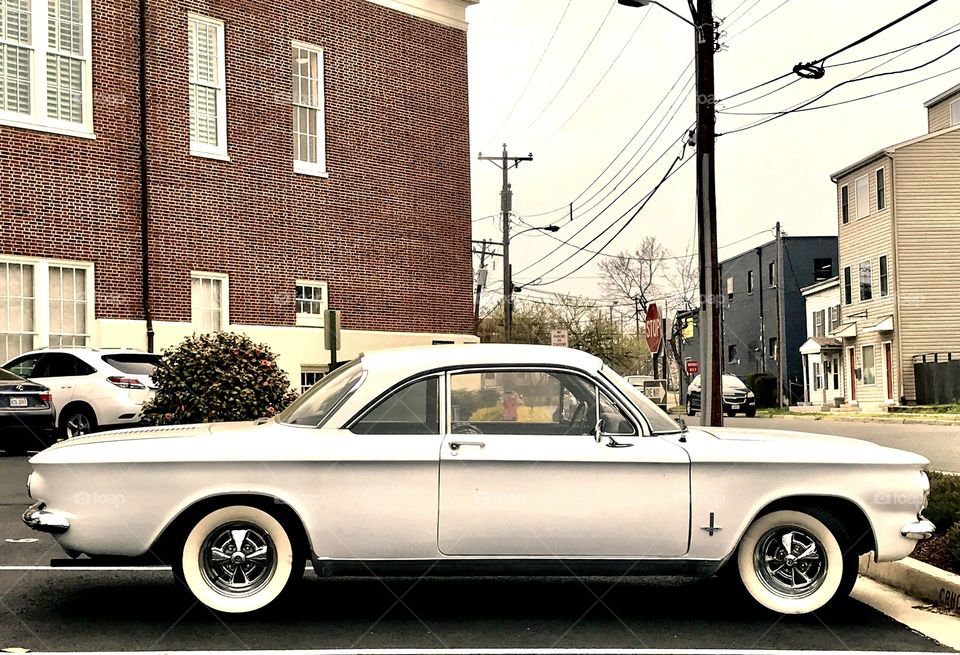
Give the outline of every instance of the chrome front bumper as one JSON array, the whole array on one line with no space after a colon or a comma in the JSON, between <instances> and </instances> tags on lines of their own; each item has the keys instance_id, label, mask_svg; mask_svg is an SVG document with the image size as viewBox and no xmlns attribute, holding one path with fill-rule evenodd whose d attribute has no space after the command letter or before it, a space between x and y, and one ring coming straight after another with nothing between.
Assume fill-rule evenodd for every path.
<instances>
[{"instance_id":1,"label":"chrome front bumper","mask_svg":"<svg viewBox=\"0 0 960 655\"><path fill-rule=\"evenodd\" d=\"M70 524L65 517L58 513L46 510L45 503L39 502L32 505L23 513L22 518L23 522L33 530L55 534L61 534L66 532L70 528Z\"/></svg>"},{"instance_id":2,"label":"chrome front bumper","mask_svg":"<svg viewBox=\"0 0 960 655\"><path fill-rule=\"evenodd\" d=\"M918 515L918 520L904 525L901 529L901 535L906 538L917 540L924 540L933 536L935 532L936 528L934 524L920 515Z\"/></svg>"}]
</instances>

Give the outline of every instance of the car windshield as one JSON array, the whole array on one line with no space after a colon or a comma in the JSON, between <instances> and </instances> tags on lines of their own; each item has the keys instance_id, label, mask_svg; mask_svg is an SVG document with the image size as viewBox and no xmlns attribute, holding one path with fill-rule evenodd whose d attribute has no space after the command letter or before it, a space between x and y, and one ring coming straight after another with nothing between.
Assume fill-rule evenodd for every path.
<instances>
[{"instance_id":1,"label":"car windshield","mask_svg":"<svg viewBox=\"0 0 960 655\"><path fill-rule=\"evenodd\" d=\"M23 378L5 369L0 368L0 380L7 381L14 381L23 380Z\"/></svg>"},{"instance_id":2,"label":"car windshield","mask_svg":"<svg viewBox=\"0 0 960 655\"><path fill-rule=\"evenodd\" d=\"M363 368L360 359L356 359L327 375L302 395L281 413L277 416L277 420L282 423L315 427L321 427L356 387L363 375Z\"/></svg>"},{"instance_id":3,"label":"car windshield","mask_svg":"<svg viewBox=\"0 0 960 655\"><path fill-rule=\"evenodd\" d=\"M634 402L647 420L654 434L680 431L683 428L657 405L644 395L640 389L629 383L625 379L608 367L604 366L602 372L606 378L616 384L618 388Z\"/></svg>"},{"instance_id":4,"label":"car windshield","mask_svg":"<svg viewBox=\"0 0 960 655\"><path fill-rule=\"evenodd\" d=\"M159 355L144 353L119 353L102 356L102 360L109 365L128 375L143 375L152 376L161 359Z\"/></svg>"}]
</instances>

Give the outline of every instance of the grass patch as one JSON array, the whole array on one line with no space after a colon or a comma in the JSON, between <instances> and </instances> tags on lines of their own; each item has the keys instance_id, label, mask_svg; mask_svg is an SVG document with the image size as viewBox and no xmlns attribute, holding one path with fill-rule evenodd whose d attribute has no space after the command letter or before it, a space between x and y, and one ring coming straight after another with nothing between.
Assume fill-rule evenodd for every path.
<instances>
[{"instance_id":1,"label":"grass patch","mask_svg":"<svg viewBox=\"0 0 960 655\"><path fill-rule=\"evenodd\" d=\"M890 413L905 414L955 414L960 415L960 403L951 403L953 404L931 405L901 406L890 408Z\"/></svg>"}]
</instances>

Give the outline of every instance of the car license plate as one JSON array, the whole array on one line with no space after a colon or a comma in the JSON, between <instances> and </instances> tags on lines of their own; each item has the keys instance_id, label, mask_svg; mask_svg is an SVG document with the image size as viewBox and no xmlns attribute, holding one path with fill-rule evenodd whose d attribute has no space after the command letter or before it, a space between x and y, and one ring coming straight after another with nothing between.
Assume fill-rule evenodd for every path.
<instances>
[{"instance_id":1,"label":"car license plate","mask_svg":"<svg viewBox=\"0 0 960 655\"><path fill-rule=\"evenodd\" d=\"M11 397L9 400L10 407L28 407L28 399L24 397Z\"/></svg>"},{"instance_id":2,"label":"car license plate","mask_svg":"<svg viewBox=\"0 0 960 655\"><path fill-rule=\"evenodd\" d=\"M738 404L731 404L730 406L731 410L736 410L740 408L740 405Z\"/></svg>"}]
</instances>

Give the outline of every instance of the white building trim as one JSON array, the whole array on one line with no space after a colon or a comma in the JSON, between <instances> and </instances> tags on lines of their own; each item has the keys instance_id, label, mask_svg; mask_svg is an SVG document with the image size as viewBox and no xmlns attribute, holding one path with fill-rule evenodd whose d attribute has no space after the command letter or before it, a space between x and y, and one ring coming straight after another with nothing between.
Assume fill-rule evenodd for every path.
<instances>
[{"instance_id":1,"label":"white building trim","mask_svg":"<svg viewBox=\"0 0 960 655\"><path fill-rule=\"evenodd\" d=\"M466 8L471 5L477 4L480 0L366 0L372 3L447 26L463 30L467 30Z\"/></svg>"}]
</instances>

